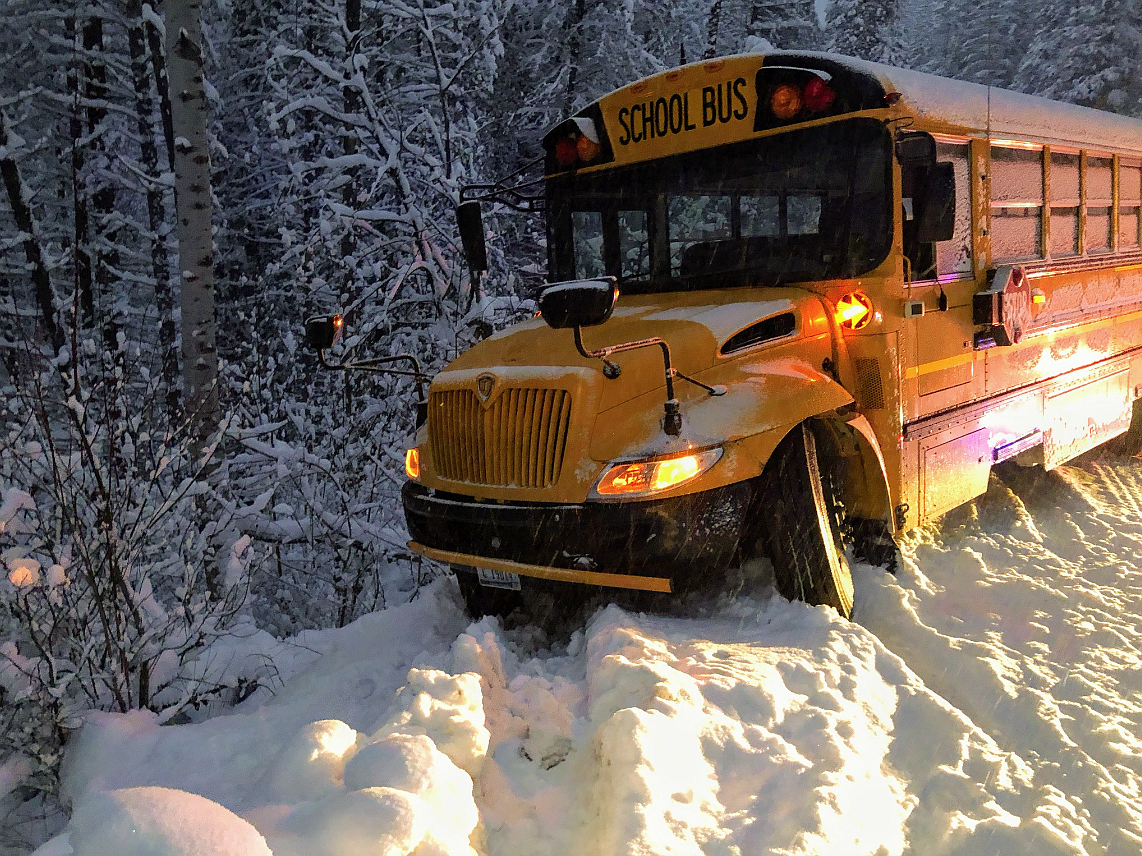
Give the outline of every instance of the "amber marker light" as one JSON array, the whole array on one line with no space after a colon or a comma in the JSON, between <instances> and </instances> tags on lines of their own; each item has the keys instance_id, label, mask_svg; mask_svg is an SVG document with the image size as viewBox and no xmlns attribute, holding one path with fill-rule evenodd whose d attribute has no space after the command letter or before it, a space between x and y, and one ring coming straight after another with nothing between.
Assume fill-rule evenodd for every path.
<instances>
[{"instance_id":1,"label":"amber marker light","mask_svg":"<svg viewBox=\"0 0 1142 856\"><path fill-rule=\"evenodd\" d=\"M793 118L801 111L803 102L801 91L795 86L788 84L783 84L776 87L770 98L770 109L777 118L783 120L788 120Z\"/></svg>"},{"instance_id":2,"label":"amber marker light","mask_svg":"<svg viewBox=\"0 0 1142 856\"><path fill-rule=\"evenodd\" d=\"M413 481L419 481L420 475L419 449L415 447L406 450L405 461L405 472L409 479Z\"/></svg>"},{"instance_id":3,"label":"amber marker light","mask_svg":"<svg viewBox=\"0 0 1142 856\"><path fill-rule=\"evenodd\" d=\"M593 161L598 155L601 149L601 145L584 134L579 137L576 143L577 154L579 159L585 163Z\"/></svg>"},{"instance_id":4,"label":"amber marker light","mask_svg":"<svg viewBox=\"0 0 1142 856\"><path fill-rule=\"evenodd\" d=\"M686 483L707 470L720 459L722 452L720 446L666 459L618 463L611 466L596 485L595 494L604 497L632 496L658 492Z\"/></svg>"},{"instance_id":5,"label":"amber marker light","mask_svg":"<svg viewBox=\"0 0 1142 856\"><path fill-rule=\"evenodd\" d=\"M867 295L860 291L855 291L847 294L838 301L835 316L838 323L846 329L860 329L868 325L873 317L873 305Z\"/></svg>"}]
</instances>

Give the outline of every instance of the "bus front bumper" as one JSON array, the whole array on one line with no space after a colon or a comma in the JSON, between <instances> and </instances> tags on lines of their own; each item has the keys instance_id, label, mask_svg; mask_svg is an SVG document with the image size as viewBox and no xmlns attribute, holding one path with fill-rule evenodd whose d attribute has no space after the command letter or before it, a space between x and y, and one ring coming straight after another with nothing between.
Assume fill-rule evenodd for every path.
<instances>
[{"instance_id":1,"label":"bus front bumper","mask_svg":"<svg viewBox=\"0 0 1142 856\"><path fill-rule=\"evenodd\" d=\"M612 588L667 592L699 586L728 568L737 551L752 490L744 483L667 499L614 503L555 504L482 502L458 495L433 492L413 482L407 482L401 492L412 551L444 563L517 574L524 577Z\"/></svg>"}]
</instances>

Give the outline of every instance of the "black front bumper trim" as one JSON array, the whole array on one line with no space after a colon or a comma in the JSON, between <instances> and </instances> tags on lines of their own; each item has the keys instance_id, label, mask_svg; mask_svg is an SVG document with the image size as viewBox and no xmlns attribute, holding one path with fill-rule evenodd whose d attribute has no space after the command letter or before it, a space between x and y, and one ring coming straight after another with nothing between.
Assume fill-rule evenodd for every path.
<instances>
[{"instance_id":1,"label":"black front bumper trim","mask_svg":"<svg viewBox=\"0 0 1142 856\"><path fill-rule=\"evenodd\" d=\"M480 502L453 494L437 494L413 482L406 482L401 495L411 538L429 548L537 566L671 579L675 590L695 585L726 568L737 550L751 493L750 485L743 483L667 499L619 503L549 504Z\"/></svg>"}]
</instances>

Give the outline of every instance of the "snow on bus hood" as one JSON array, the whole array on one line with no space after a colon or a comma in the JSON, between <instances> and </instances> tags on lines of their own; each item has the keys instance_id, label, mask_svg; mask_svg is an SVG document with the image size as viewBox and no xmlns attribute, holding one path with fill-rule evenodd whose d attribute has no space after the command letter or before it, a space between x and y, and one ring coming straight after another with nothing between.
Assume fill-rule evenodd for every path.
<instances>
[{"instance_id":1,"label":"snow on bus hood","mask_svg":"<svg viewBox=\"0 0 1142 856\"><path fill-rule=\"evenodd\" d=\"M673 367L686 374L698 374L717 363L719 347L733 334L759 320L783 312L793 311L799 303L817 298L800 289L768 288L747 290L741 289L621 297L611 318L605 324L583 330L583 342L589 350L659 336L670 345ZM538 317L502 331L460 356L441 373L441 378L454 371L495 370L496 365L516 369L534 365L537 377L549 377L553 367L594 367L602 379L602 362L580 356L575 349L572 330L552 330ZM656 347L613 355L611 359L625 369L619 380L603 385L600 411L662 385L661 350Z\"/></svg>"}]
</instances>

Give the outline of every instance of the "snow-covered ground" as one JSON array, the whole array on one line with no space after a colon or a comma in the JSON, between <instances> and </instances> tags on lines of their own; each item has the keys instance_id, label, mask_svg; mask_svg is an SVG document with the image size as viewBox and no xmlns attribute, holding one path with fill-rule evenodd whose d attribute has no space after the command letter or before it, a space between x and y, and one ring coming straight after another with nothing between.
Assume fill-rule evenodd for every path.
<instances>
[{"instance_id":1,"label":"snow-covered ground","mask_svg":"<svg viewBox=\"0 0 1142 856\"><path fill-rule=\"evenodd\" d=\"M772 592L761 566L742 573L740 594L691 602L669 617L602 608L568 637L464 619L452 581L442 578L409 604L367 616L344 630L307 633L276 646L254 637L246 648L271 653L281 680L274 693L258 693L231 713L194 724L160 726L147 714L94 718L70 751L65 783L75 811L65 833L37 851L37 856L216 856L350 856L480 854L491 856L663 854L981 854L1132 854L1142 850L1142 462L1109 459L1053 472L1010 471L981 499L908 538L896 578L870 567L857 567L858 610L851 624L829 610L787 602Z\"/></svg>"}]
</instances>

